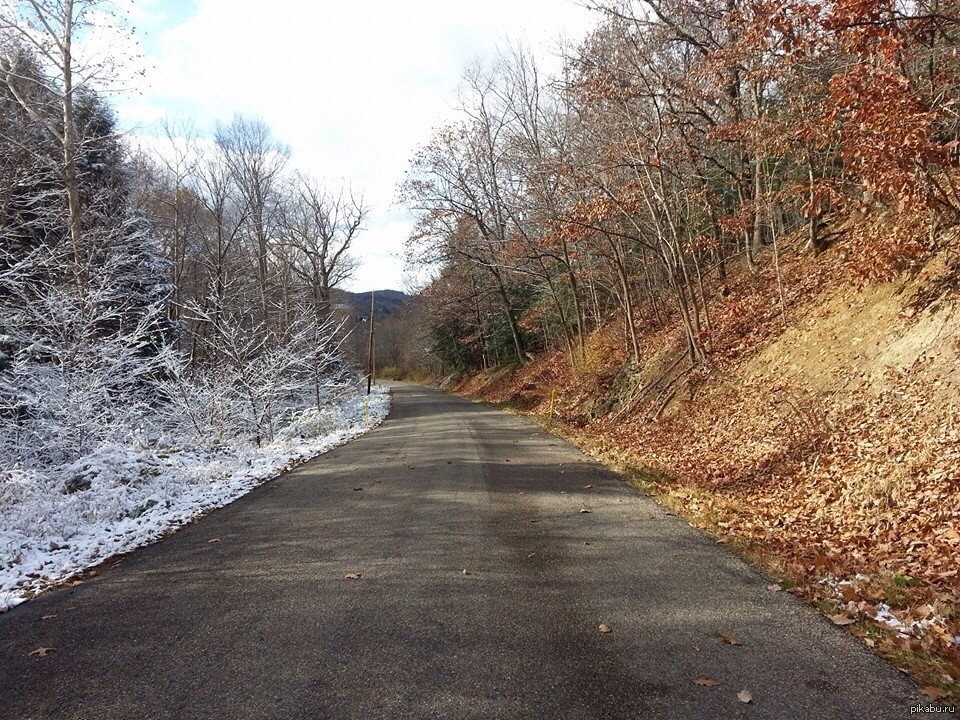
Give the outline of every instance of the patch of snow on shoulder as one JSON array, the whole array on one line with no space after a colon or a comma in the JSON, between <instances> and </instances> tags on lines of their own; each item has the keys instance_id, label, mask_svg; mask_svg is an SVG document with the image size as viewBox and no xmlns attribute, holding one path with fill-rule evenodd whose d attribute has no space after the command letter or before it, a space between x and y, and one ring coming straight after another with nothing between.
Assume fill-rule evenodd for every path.
<instances>
[{"instance_id":1,"label":"patch of snow on shoulder","mask_svg":"<svg viewBox=\"0 0 960 720\"><path fill-rule=\"evenodd\" d=\"M109 558L150 543L212 509L222 507L293 466L328 451L378 426L390 412L389 389L377 386L369 396L353 393L326 408L301 411L266 447L240 446L208 450L179 446L143 448L104 443L95 452L69 464L44 472L0 468L0 612L12 608L43 590Z\"/></svg>"}]
</instances>

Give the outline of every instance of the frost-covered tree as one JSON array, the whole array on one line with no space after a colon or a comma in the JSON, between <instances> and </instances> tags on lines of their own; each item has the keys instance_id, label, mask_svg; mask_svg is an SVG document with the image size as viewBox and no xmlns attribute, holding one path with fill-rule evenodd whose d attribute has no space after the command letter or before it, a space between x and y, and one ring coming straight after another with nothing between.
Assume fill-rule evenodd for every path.
<instances>
[{"instance_id":1,"label":"frost-covered tree","mask_svg":"<svg viewBox=\"0 0 960 720\"><path fill-rule=\"evenodd\" d=\"M226 443L249 440L259 446L274 439L278 429L289 420L292 413L314 404L317 410L332 404L343 391L356 384L356 375L341 357L336 339L339 329L329 317L319 322L313 313L301 308L296 322L279 338L258 326L250 327L248 319L239 313L212 313L197 303L183 309L192 319L198 341L206 347L211 362L174 365L162 387L175 416L186 418L198 440Z\"/></svg>"},{"instance_id":2,"label":"frost-covered tree","mask_svg":"<svg viewBox=\"0 0 960 720\"><path fill-rule=\"evenodd\" d=\"M265 331L273 331L272 308L276 295L275 273L270 261L276 245L280 215L282 177L291 151L274 138L269 127L261 121L237 115L230 124L219 126L216 133L216 144L231 175L231 179L243 201L244 213L244 237L255 259L260 307L260 321Z\"/></svg>"},{"instance_id":3,"label":"frost-covered tree","mask_svg":"<svg viewBox=\"0 0 960 720\"><path fill-rule=\"evenodd\" d=\"M70 99L73 145L70 176L63 171L62 144L51 130L63 125L56 101L56 79L45 74L44 64L22 43L10 41L0 49L0 102L6 111L0 145L3 166L0 213L0 330L4 355L0 373L0 432L5 462L40 463L66 461L90 450L94 442L140 426L138 419L152 400L150 386L165 363L170 330L165 319L168 293L164 259L148 220L134 211L130 201L130 173L111 109L92 89L75 86Z\"/></svg>"},{"instance_id":4,"label":"frost-covered tree","mask_svg":"<svg viewBox=\"0 0 960 720\"><path fill-rule=\"evenodd\" d=\"M321 322L331 313L331 291L352 276L358 265L350 251L355 238L362 230L369 211L362 198L356 196L349 190L329 191L307 176L299 175L293 181L282 214L282 241L290 250L289 261L296 277L306 286L314 310Z\"/></svg>"},{"instance_id":5,"label":"frost-covered tree","mask_svg":"<svg viewBox=\"0 0 960 720\"><path fill-rule=\"evenodd\" d=\"M107 0L1 0L0 5L0 68L7 93L17 103L36 129L57 149L57 164L76 281L82 285L90 262L83 228L85 205L82 197L84 138L79 125L83 122L83 109L76 106L115 81L124 59L121 52L99 55L80 49L81 41L94 34L119 36L128 33L118 8Z\"/></svg>"}]
</instances>

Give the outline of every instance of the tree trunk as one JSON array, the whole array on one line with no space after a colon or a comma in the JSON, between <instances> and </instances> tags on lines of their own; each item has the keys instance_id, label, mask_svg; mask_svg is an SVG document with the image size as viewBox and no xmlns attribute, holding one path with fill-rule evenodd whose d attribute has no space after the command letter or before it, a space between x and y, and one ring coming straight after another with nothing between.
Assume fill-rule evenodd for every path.
<instances>
[{"instance_id":1,"label":"tree trunk","mask_svg":"<svg viewBox=\"0 0 960 720\"><path fill-rule=\"evenodd\" d=\"M524 350L515 316L511 306L507 292L500 273L492 268L491 272L495 279L497 284L499 294L501 298L505 314L508 320L518 360L520 364L524 364L526 361Z\"/></svg>"},{"instance_id":2,"label":"tree trunk","mask_svg":"<svg viewBox=\"0 0 960 720\"><path fill-rule=\"evenodd\" d=\"M74 17L74 0L65 0L63 8L64 15L63 34L61 41L61 53L63 81L63 125L62 134L64 169L64 181L68 204L68 221L77 282L82 287L86 282L85 257L82 235L81 208L76 162L76 130L73 107L72 40Z\"/></svg>"},{"instance_id":3,"label":"tree trunk","mask_svg":"<svg viewBox=\"0 0 960 720\"><path fill-rule=\"evenodd\" d=\"M582 362L586 360L584 317L579 295L579 285L572 265L567 244L565 240L562 244L564 259L564 264L566 268L571 288L576 316L576 323L579 348Z\"/></svg>"}]
</instances>

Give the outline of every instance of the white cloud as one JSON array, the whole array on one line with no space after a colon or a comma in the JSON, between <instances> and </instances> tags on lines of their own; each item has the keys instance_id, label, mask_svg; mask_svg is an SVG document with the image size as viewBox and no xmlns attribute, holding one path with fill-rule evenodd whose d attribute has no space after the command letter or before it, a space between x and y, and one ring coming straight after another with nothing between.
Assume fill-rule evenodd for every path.
<instances>
[{"instance_id":1,"label":"white cloud","mask_svg":"<svg viewBox=\"0 0 960 720\"><path fill-rule=\"evenodd\" d=\"M353 285L357 290L401 285L399 252L411 225L391 207L395 188L414 149L449 114L462 68L479 56L491 54L506 38L521 40L547 56L560 35L580 37L594 18L571 0L488 0L484 2L453 2L449 0L341 2L289 0L198 0L194 13L172 28L144 19L155 69L144 95L118 107L124 123L154 123L158 115L190 115L203 127L238 112L262 116L281 140L293 147L293 164L323 178L344 178L363 190L375 209L368 232L357 248L365 262Z\"/></svg>"}]
</instances>

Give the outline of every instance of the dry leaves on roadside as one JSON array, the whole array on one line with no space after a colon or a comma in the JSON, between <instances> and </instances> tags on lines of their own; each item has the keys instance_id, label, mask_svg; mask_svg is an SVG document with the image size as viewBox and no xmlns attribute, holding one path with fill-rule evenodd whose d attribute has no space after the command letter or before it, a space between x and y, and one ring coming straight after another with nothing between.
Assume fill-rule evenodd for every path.
<instances>
[{"instance_id":1,"label":"dry leaves on roadside","mask_svg":"<svg viewBox=\"0 0 960 720\"><path fill-rule=\"evenodd\" d=\"M595 373L574 372L563 350L545 352L530 364L491 379L481 374L462 386L460 391L504 403L520 398L532 413L543 413L551 397L542 388L564 387L554 412L561 429L603 458L657 471L654 494L666 497L689 521L715 527L720 545L736 541L758 550L790 587L765 584L768 592L788 592L809 601L867 603L868 608L834 610L842 627L870 621L880 607L897 616L912 633L895 641L935 655L960 669L959 617L949 614L931 624L918 611L925 604L960 606L960 573L956 561L960 532L955 510L960 504L956 467L960 467L960 412L949 396L956 377L957 327L952 319L935 343L924 339L925 354L912 364L894 368L882 341L874 348L862 336L861 319L878 332L896 331L920 339L884 313L895 309L885 289L847 287L847 261L841 252L812 266L799 256L783 260L775 277L769 267L739 278L736 298L719 301L711 313L711 370L691 375L690 392L697 391L697 403L672 402L681 412L666 411L655 420L643 408L596 417L589 413L598 397L614 398L609 383L626 361L620 329L614 323L597 331L589 341L602 359ZM776 306L781 278L790 290L793 316L823 319L834 340L827 343L815 328L784 335L780 316L774 312L756 324L743 308ZM675 316L667 327L652 324L642 330L645 346L680 349L681 322ZM867 588L833 584L863 575L874 578ZM945 241L955 248L960 234L952 234ZM889 645L865 637L867 646ZM907 306L905 316L914 318L915 310Z\"/></svg>"},{"instance_id":2,"label":"dry leaves on roadside","mask_svg":"<svg viewBox=\"0 0 960 720\"><path fill-rule=\"evenodd\" d=\"M856 618L851 618L845 615L841 614L835 614L835 615L828 616L832 623L838 626L845 626L853 624L857 622Z\"/></svg>"}]
</instances>

